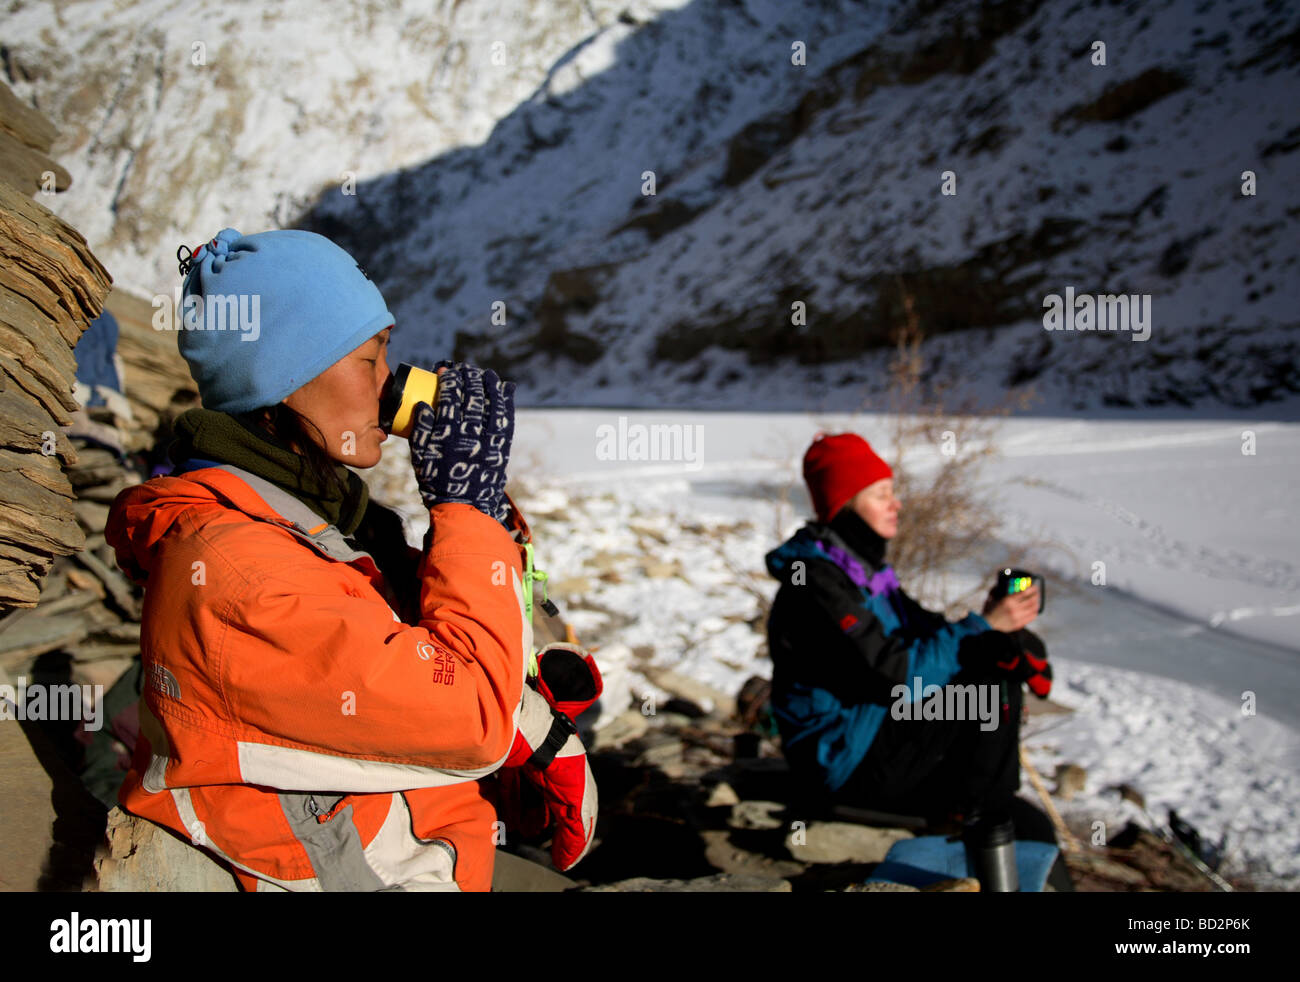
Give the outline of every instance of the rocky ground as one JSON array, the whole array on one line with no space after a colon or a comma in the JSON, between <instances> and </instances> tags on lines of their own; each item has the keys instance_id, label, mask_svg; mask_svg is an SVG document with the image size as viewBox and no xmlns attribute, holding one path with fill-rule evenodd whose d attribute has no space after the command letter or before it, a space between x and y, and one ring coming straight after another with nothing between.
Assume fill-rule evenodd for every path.
<instances>
[{"instance_id":1,"label":"rocky ground","mask_svg":"<svg viewBox=\"0 0 1300 982\"><path fill-rule=\"evenodd\" d=\"M841 813L824 816L809 815L794 802L789 771L775 739L760 736L733 716L704 711L688 698L678 697L649 715L638 706L624 711L589 738L591 763L600 791L601 813L597 845L570 875L579 888L596 891L770 891L883 890L914 892L915 887L865 882L895 842L914 835L935 834L923 828L871 825ZM1071 828L1080 846L1064 854L1077 891L1093 892L1203 892L1214 888L1181 853L1148 831L1131 824L1101 848L1087 847L1088 828ZM1069 766L1059 769L1054 793L1068 797L1087 777L1080 767ZM956 880L927 889L975 891L978 881ZM546 852L534 845L516 846L521 855L545 862ZM1063 711L1049 703L1033 713Z\"/></svg>"}]
</instances>

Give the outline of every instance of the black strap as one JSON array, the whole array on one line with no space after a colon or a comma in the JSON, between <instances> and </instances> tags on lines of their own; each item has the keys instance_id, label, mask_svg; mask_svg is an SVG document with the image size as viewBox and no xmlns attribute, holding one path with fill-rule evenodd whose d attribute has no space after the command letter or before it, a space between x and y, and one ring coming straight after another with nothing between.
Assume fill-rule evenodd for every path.
<instances>
[{"instance_id":1,"label":"black strap","mask_svg":"<svg viewBox=\"0 0 1300 982\"><path fill-rule=\"evenodd\" d=\"M576 724L565 714L552 707L553 720L549 731L541 745L536 748L527 763L539 769L545 769L550 765L560 749L567 741L569 736L578 732Z\"/></svg>"}]
</instances>

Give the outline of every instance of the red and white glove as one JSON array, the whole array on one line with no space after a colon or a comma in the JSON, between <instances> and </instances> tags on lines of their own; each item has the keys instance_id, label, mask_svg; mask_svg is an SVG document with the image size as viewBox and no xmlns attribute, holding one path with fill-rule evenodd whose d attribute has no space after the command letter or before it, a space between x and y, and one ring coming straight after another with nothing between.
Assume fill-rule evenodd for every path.
<instances>
[{"instance_id":1,"label":"red and white glove","mask_svg":"<svg viewBox=\"0 0 1300 982\"><path fill-rule=\"evenodd\" d=\"M593 657L577 644L557 642L546 646L537 654L538 674L537 681L538 689L551 705L576 721L603 693L603 681Z\"/></svg>"},{"instance_id":2,"label":"red and white glove","mask_svg":"<svg viewBox=\"0 0 1300 982\"><path fill-rule=\"evenodd\" d=\"M574 720L565 713L553 708L544 696L529 685L525 685L515 740L510 753L500 772L503 793L518 815L521 811L519 779L524 777L541 792L549 816L556 824L551 849L552 859L557 869L563 871L570 869L585 856L593 843L598 803L596 785ZM540 818L535 813L531 817L534 823Z\"/></svg>"}]
</instances>

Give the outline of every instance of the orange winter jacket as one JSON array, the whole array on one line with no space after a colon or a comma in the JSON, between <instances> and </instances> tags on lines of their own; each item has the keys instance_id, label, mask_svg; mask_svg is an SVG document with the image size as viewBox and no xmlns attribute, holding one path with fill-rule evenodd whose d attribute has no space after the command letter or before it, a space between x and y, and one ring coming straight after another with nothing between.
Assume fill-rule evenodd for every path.
<instances>
[{"instance_id":1,"label":"orange winter jacket","mask_svg":"<svg viewBox=\"0 0 1300 982\"><path fill-rule=\"evenodd\" d=\"M393 596L373 558L360 551L344 562L311 545L297 525L271 508L250 482L219 467L203 467L181 476L156 478L126 490L114 502L105 532L121 568L145 588L141 645L145 677L139 742L118 799L124 808L181 834L231 864L245 888L307 890L406 888L488 890L493 871L495 811L476 780L495 771L508 755L515 733L533 632L524 615L521 548L500 524L467 504L435 505L419 571L419 623L403 623L386 598ZM342 534L322 520L312 533Z\"/></svg>"}]
</instances>

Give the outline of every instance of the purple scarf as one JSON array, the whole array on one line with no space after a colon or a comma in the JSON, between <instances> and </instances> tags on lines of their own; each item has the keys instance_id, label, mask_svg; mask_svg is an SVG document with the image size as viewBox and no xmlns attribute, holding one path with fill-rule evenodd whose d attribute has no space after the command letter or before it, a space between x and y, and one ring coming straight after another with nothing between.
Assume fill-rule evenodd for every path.
<instances>
[{"instance_id":1,"label":"purple scarf","mask_svg":"<svg viewBox=\"0 0 1300 982\"><path fill-rule=\"evenodd\" d=\"M884 594L904 625L908 622L901 604L897 602L897 594L901 587L893 568L887 565L880 570L868 576L862 563L846 550L838 546L819 541L818 545L833 562L846 573L855 585L863 589L871 596L875 597Z\"/></svg>"}]
</instances>

